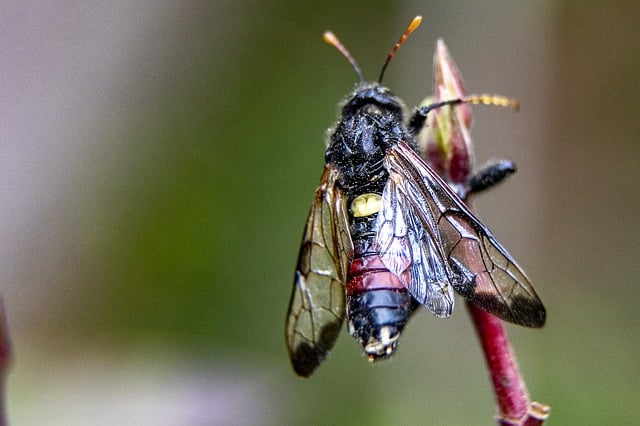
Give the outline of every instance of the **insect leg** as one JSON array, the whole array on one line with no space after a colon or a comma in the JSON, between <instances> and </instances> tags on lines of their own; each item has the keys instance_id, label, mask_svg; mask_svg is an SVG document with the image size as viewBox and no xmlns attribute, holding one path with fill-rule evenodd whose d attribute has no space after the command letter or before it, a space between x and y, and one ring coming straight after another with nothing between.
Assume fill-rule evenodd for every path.
<instances>
[{"instance_id":1,"label":"insect leg","mask_svg":"<svg viewBox=\"0 0 640 426\"><path fill-rule=\"evenodd\" d=\"M414 136L418 134L424 125L429 112L444 106L451 106L468 103L475 104L495 105L506 106L513 106L517 105L515 101L495 95L471 95L466 97L441 101L426 105L418 108L412 116L407 126L410 133L414 135Z\"/></svg>"},{"instance_id":2,"label":"insect leg","mask_svg":"<svg viewBox=\"0 0 640 426\"><path fill-rule=\"evenodd\" d=\"M481 192L498 184L510 175L516 172L516 165L510 160L503 159L492 163L490 163L475 173L470 178L462 188L456 188L456 191L462 200L465 200L471 194Z\"/></svg>"},{"instance_id":3,"label":"insect leg","mask_svg":"<svg viewBox=\"0 0 640 426\"><path fill-rule=\"evenodd\" d=\"M444 106L455 105L466 103L475 103L479 98L474 95L473 96L437 102L427 105L418 108L412 116L407 126L410 133L416 136L424 126L426 120L429 112Z\"/></svg>"},{"instance_id":4,"label":"insect leg","mask_svg":"<svg viewBox=\"0 0 640 426\"><path fill-rule=\"evenodd\" d=\"M469 184L470 192L475 193L480 192L498 184L510 175L516 172L516 165L512 161L505 159L488 164L473 175L469 180Z\"/></svg>"},{"instance_id":5,"label":"insect leg","mask_svg":"<svg viewBox=\"0 0 640 426\"><path fill-rule=\"evenodd\" d=\"M432 110L442 106L439 102L438 104L434 104L423 106L417 109L412 116L409 121L407 126L408 130L412 135L416 136L421 130L423 128L427 118L428 113Z\"/></svg>"}]
</instances>

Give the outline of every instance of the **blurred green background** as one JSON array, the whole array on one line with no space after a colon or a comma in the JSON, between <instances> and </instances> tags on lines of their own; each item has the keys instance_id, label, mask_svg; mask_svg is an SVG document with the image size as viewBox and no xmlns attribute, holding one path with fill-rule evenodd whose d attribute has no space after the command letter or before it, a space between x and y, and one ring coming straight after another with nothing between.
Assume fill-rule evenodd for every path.
<instances>
[{"instance_id":1,"label":"blurred green background","mask_svg":"<svg viewBox=\"0 0 640 426\"><path fill-rule=\"evenodd\" d=\"M332 29L356 57L368 78L375 78L386 55L412 17L420 13L425 20L389 67L385 82L412 107L431 92L431 63L436 37L443 37L465 78L469 92L494 92L519 98L523 107L518 114L498 108L476 108L474 134L478 163L502 156L516 161L520 173L476 202L478 213L529 274L548 308L548 324L540 331L508 326L532 399L552 405L551 425L640 423L640 285L639 169L640 55L637 2L524 1L297 2L147 1L133 2L6 2L0 8L1 75L0 84L0 251L0 283L16 356L7 386L8 413L12 424L84 425L377 424L490 425L495 409L483 358L462 302L451 319L441 321L425 313L416 315L405 331L395 358L371 367L345 330L330 357L310 380L296 378L288 363L283 330L301 232L322 169L325 131L337 119L337 102L352 89L356 76L346 60L321 40L322 31Z\"/></svg>"}]
</instances>

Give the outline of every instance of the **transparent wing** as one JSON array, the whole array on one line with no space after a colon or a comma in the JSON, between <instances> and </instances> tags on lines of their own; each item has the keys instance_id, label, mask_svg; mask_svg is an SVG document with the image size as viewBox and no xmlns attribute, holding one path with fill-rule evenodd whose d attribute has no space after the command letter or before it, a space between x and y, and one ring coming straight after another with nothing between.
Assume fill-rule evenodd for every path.
<instances>
[{"instance_id":1,"label":"transparent wing","mask_svg":"<svg viewBox=\"0 0 640 426\"><path fill-rule=\"evenodd\" d=\"M413 297L435 315L441 317L449 316L452 312L454 304L453 289L449 281L451 272L436 229L436 222L433 215L422 215L422 221L410 200L405 194L408 190L401 188L405 183L399 174L392 172L383 193L381 209L377 221L376 248L385 266L400 279Z\"/></svg>"},{"instance_id":2,"label":"transparent wing","mask_svg":"<svg viewBox=\"0 0 640 426\"><path fill-rule=\"evenodd\" d=\"M410 147L403 142L399 142L396 146L388 150L385 160L392 180L398 182L397 189L401 194L396 198L406 198L422 225L431 234L435 244L441 247L448 264L447 271L452 286L468 300L485 310L509 322L532 327L539 327L544 324L546 313L541 301L524 273L516 263L490 232L469 210L442 179L437 176Z\"/></svg>"},{"instance_id":3,"label":"transparent wing","mask_svg":"<svg viewBox=\"0 0 640 426\"><path fill-rule=\"evenodd\" d=\"M326 166L313 202L303 237L286 324L286 340L290 357L294 370L301 376L309 376L319 366L335 343L345 316L345 284L347 264L352 248L349 232L344 198L341 191L336 187L337 173L332 167Z\"/></svg>"}]
</instances>

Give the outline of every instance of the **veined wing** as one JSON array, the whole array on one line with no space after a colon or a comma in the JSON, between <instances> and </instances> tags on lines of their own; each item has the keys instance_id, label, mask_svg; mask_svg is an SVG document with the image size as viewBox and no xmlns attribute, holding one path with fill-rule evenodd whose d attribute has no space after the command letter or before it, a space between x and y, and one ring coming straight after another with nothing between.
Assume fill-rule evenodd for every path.
<instances>
[{"instance_id":1,"label":"veined wing","mask_svg":"<svg viewBox=\"0 0 640 426\"><path fill-rule=\"evenodd\" d=\"M436 226L436 218L428 211L420 212L405 194L407 190L401 187L406 184L399 173L391 172L382 197L382 208L378 214L376 234L376 248L385 266L400 279L414 299L425 306L430 312L439 317L451 316L454 304L453 290L449 278L452 274L446 257L444 253Z\"/></svg>"},{"instance_id":2,"label":"veined wing","mask_svg":"<svg viewBox=\"0 0 640 426\"><path fill-rule=\"evenodd\" d=\"M286 325L286 341L292 365L297 374L305 377L311 375L324 359L335 343L345 316L345 284L347 269L347 264L352 248L343 194L337 186L338 173L332 166L326 166L313 202L304 233L296 271L293 291L290 302Z\"/></svg>"},{"instance_id":3,"label":"veined wing","mask_svg":"<svg viewBox=\"0 0 640 426\"><path fill-rule=\"evenodd\" d=\"M401 183L396 188L413 208L423 227L434 235L434 240L440 244L449 265L449 279L454 288L468 300L485 310L507 321L530 327L540 327L544 324L546 313L541 301L524 273L516 263L485 226L477 219L444 181L404 142L400 142L388 150L385 159L390 178ZM437 225L436 229L432 228L434 221Z\"/></svg>"}]
</instances>

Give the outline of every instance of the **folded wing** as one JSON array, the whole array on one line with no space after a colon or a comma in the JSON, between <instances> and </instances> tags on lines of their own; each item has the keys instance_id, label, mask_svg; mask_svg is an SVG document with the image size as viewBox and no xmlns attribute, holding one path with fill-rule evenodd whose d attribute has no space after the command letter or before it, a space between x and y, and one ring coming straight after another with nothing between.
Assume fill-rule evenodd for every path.
<instances>
[{"instance_id":1,"label":"folded wing","mask_svg":"<svg viewBox=\"0 0 640 426\"><path fill-rule=\"evenodd\" d=\"M400 142L388 150L385 159L387 168L390 174L389 186L397 205L406 210L409 205L412 210L404 215L418 220L419 224L413 225L418 235L427 235L426 248L418 257L427 268L436 268L430 272L412 274L412 279L427 279L426 283L412 283L408 287L412 293L421 294L418 290L430 286L429 279L440 276L445 270L452 287L469 301L504 320L529 327L540 327L544 324L546 313L541 301L524 273L486 227L471 212L443 180L404 142ZM418 300L430 309L429 300Z\"/></svg>"},{"instance_id":2,"label":"folded wing","mask_svg":"<svg viewBox=\"0 0 640 426\"><path fill-rule=\"evenodd\" d=\"M337 172L330 166L326 166L313 202L303 237L285 329L287 346L294 370L301 376L309 376L319 366L335 343L345 316L345 292L344 287L351 242L348 228L344 197L337 186Z\"/></svg>"}]
</instances>

